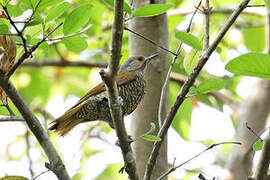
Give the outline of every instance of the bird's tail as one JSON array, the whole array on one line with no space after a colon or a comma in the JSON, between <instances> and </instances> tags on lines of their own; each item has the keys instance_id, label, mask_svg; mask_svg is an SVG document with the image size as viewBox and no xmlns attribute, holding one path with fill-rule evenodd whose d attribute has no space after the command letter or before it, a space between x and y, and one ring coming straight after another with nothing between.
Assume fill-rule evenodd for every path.
<instances>
[{"instance_id":1,"label":"bird's tail","mask_svg":"<svg viewBox=\"0 0 270 180\"><path fill-rule=\"evenodd\" d=\"M77 118L76 119L74 115L73 115L69 117L67 117L64 113L64 115L58 118L54 121L53 120L51 127L50 125L49 130L53 130L57 132L62 136L66 135L67 133L77 125L82 122L82 120Z\"/></svg>"},{"instance_id":2,"label":"bird's tail","mask_svg":"<svg viewBox=\"0 0 270 180\"><path fill-rule=\"evenodd\" d=\"M56 131L62 136L66 135L67 133L77 125L83 121L82 119L77 119L79 118L75 117L75 113L85 104L83 103L82 103L78 105L73 107L64 114L58 118L54 121L52 122L52 126L48 128L50 129L48 130L52 130Z\"/></svg>"}]
</instances>

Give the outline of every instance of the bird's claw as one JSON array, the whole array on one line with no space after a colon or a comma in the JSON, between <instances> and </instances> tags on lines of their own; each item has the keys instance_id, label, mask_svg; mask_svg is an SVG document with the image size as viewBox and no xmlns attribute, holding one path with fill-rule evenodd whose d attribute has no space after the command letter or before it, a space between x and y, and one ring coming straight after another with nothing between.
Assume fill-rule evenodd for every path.
<instances>
[{"instance_id":1,"label":"bird's claw","mask_svg":"<svg viewBox=\"0 0 270 180\"><path fill-rule=\"evenodd\" d=\"M127 172L128 174L129 170L125 164L123 167L122 166L118 172L122 174L125 172Z\"/></svg>"},{"instance_id":2,"label":"bird's claw","mask_svg":"<svg viewBox=\"0 0 270 180\"><path fill-rule=\"evenodd\" d=\"M130 145L133 141L134 143L134 141L131 135L128 135L128 142ZM120 146L119 140L117 140L115 144L116 146Z\"/></svg>"},{"instance_id":3,"label":"bird's claw","mask_svg":"<svg viewBox=\"0 0 270 180\"><path fill-rule=\"evenodd\" d=\"M123 98L120 96L118 96L116 103L111 106L115 107L119 107L123 106Z\"/></svg>"}]
</instances>

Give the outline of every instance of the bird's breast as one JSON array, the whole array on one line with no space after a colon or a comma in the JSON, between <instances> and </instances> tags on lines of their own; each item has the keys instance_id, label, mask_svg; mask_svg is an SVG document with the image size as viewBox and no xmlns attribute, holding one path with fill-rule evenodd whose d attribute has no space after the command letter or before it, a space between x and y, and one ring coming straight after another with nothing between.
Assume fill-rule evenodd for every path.
<instances>
[{"instance_id":1,"label":"bird's breast","mask_svg":"<svg viewBox=\"0 0 270 180\"><path fill-rule=\"evenodd\" d=\"M124 115L127 115L131 113L135 110L137 106L143 98L146 92L146 83L142 76L137 76L135 79L127 83L123 84L118 87L119 89L119 94L123 100L123 104L122 109Z\"/></svg>"}]
</instances>

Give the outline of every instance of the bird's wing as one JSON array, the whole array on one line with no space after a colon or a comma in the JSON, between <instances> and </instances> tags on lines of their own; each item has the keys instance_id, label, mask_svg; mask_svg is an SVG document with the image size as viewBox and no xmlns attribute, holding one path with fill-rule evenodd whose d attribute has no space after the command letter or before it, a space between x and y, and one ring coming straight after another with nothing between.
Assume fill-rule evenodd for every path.
<instances>
[{"instance_id":1,"label":"bird's wing","mask_svg":"<svg viewBox=\"0 0 270 180\"><path fill-rule=\"evenodd\" d=\"M92 89L76 103L71 109L75 108L75 110L77 106L81 107L81 104L85 104L82 102L86 102L87 99L106 90L104 81L102 82L96 86ZM134 72L125 71L123 72L119 72L116 78L116 81L118 85L121 85L129 82L130 81L135 79L136 77L136 73Z\"/></svg>"}]
</instances>

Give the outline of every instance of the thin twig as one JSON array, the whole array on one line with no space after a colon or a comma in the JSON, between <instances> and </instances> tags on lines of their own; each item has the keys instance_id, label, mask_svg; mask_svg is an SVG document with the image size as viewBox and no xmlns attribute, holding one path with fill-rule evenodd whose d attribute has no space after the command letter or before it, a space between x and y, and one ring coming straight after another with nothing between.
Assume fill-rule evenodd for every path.
<instances>
[{"instance_id":1,"label":"thin twig","mask_svg":"<svg viewBox=\"0 0 270 180\"><path fill-rule=\"evenodd\" d=\"M248 122L245 123L247 129L251 132L253 133L251 134L254 134L259 140L263 141L263 139L251 128L248 124Z\"/></svg>"},{"instance_id":2,"label":"thin twig","mask_svg":"<svg viewBox=\"0 0 270 180\"><path fill-rule=\"evenodd\" d=\"M165 119L164 123L159 132L158 135L162 140L154 143L154 146L149 158L145 171L144 178L144 180L150 180L151 175L159 153L159 150L165 137L172 122L178 109L183 102L187 93L188 93L190 88L193 84L196 78L199 74L205 64L208 60L210 56L222 39L226 33L235 21L236 19L243 10L246 7L250 0L243 0L239 5L225 24L213 42L206 51L205 50L200 58L198 63L183 86L178 94L175 102L168 113Z\"/></svg>"},{"instance_id":3,"label":"thin twig","mask_svg":"<svg viewBox=\"0 0 270 180\"><path fill-rule=\"evenodd\" d=\"M7 16L8 19L11 25L13 26L16 31L18 35L22 40L25 53L27 53L28 50L27 49L25 36L24 38L22 31L19 30L12 19L7 9L7 8L6 4L5 7L0 1L0 4L2 7L4 11Z\"/></svg>"},{"instance_id":4,"label":"thin twig","mask_svg":"<svg viewBox=\"0 0 270 180\"><path fill-rule=\"evenodd\" d=\"M23 33L26 28L27 27L34 16L42 0L39 0L36 6L36 8L35 6L31 15L28 20L28 22L27 20L23 27L21 31Z\"/></svg>"},{"instance_id":5,"label":"thin twig","mask_svg":"<svg viewBox=\"0 0 270 180\"><path fill-rule=\"evenodd\" d=\"M171 173L179 168L184 165L196 158L204 153L209 150L212 149L217 146L226 144L230 144L241 145L241 143L239 142L223 142L219 143L213 144L202 151L196 155L184 162L177 166L173 166L173 167L163 174L158 178L157 179L157 180L161 180L163 178L167 176Z\"/></svg>"},{"instance_id":6,"label":"thin twig","mask_svg":"<svg viewBox=\"0 0 270 180\"><path fill-rule=\"evenodd\" d=\"M139 33L132 30L126 27L124 27L124 30L126 30L140 37L153 44L156 46L157 46L162 49L176 56L179 56L177 54L158 44L152 40L144 36Z\"/></svg>"},{"instance_id":7,"label":"thin twig","mask_svg":"<svg viewBox=\"0 0 270 180\"><path fill-rule=\"evenodd\" d=\"M1 105L0 106L1 106L5 107L8 111L10 116L15 116L15 114L9 106L8 103L8 101L7 96L5 101L2 100L3 104Z\"/></svg>"},{"instance_id":8,"label":"thin twig","mask_svg":"<svg viewBox=\"0 0 270 180\"><path fill-rule=\"evenodd\" d=\"M71 34L66 36L56 37L52 39L48 39L45 41L52 41L52 42L56 41L60 41L67 38L80 35L85 32L92 27L92 24L89 25L85 28L79 32L77 33Z\"/></svg>"},{"instance_id":9,"label":"thin twig","mask_svg":"<svg viewBox=\"0 0 270 180\"><path fill-rule=\"evenodd\" d=\"M44 171L39 174L32 179L33 180L37 179L38 177L52 170L47 170L45 171Z\"/></svg>"},{"instance_id":10,"label":"thin twig","mask_svg":"<svg viewBox=\"0 0 270 180\"><path fill-rule=\"evenodd\" d=\"M114 21L112 29L112 41L111 58L107 70L100 70L100 74L106 86L108 96L110 111L114 128L115 128L122 154L125 164L124 168L128 175L130 180L139 180L134 157L128 138L123 119L123 114L121 108L121 103L119 97L118 89L116 83L116 78L120 61L121 55L123 32L123 14L124 0L116 0L114 6Z\"/></svg>"},{"instance_id":11,"label":"thin twig","mask_svg":"<svg viewBox=\"0 0 270 180\"><path fill-rule=\"evenodd\" d=\"M206 50L209 46L209 38L210 40L209 34L210 18L211 7L210 9L209 4L209 0L205 0L205 6L204 10L205 16L205 28L204 43L204 50Z\"/></svg>"},{"instance_id":12,"label":"thin twig","mask_svg":"<svg viewBox=\"0 0 270 180\"><path fill-rule=\"evenodd\" d=\"M247 5L248 8L253 7L265 7L265 5L263 4L259 5Z\"/></svg>"},{"instance_id":13,"label":"thin twig","mask_svg":"<svg viewBox=\"0 0 270 180\"><path fill-rule=\"evenodd\" d=\"M54 32L64 23L61 23L57 26L49 33L40 40L37 44L32 47L27 51L19 58L17 62L12 68L9 72L7 76L10 77L15 71L23 62L23 61L31 55L39 46L41 44Z\"/></svg>"},{"instance_id":14,"label":"thin twig","mask_svg":"<svg viewBox=\"0 0 270 180\"><path fill-rule=\"evenodd\" d=\"M166 95L166 90L169 82L169 78L173 67L180 53L180 49L181 49L183 43L181 41L178 47L177 46L176 54L173 58L172 62L167 73L166 78L163 85L160 98L158 113L158 116L159 128L162 126L163 119L162 121L162 111L164 102ZM188 32L190 31L193 20L201 4L201 0L198 5L194 11L191 18L188 26L186 30L186 32Z\"/></svg>"}]
</instances>

